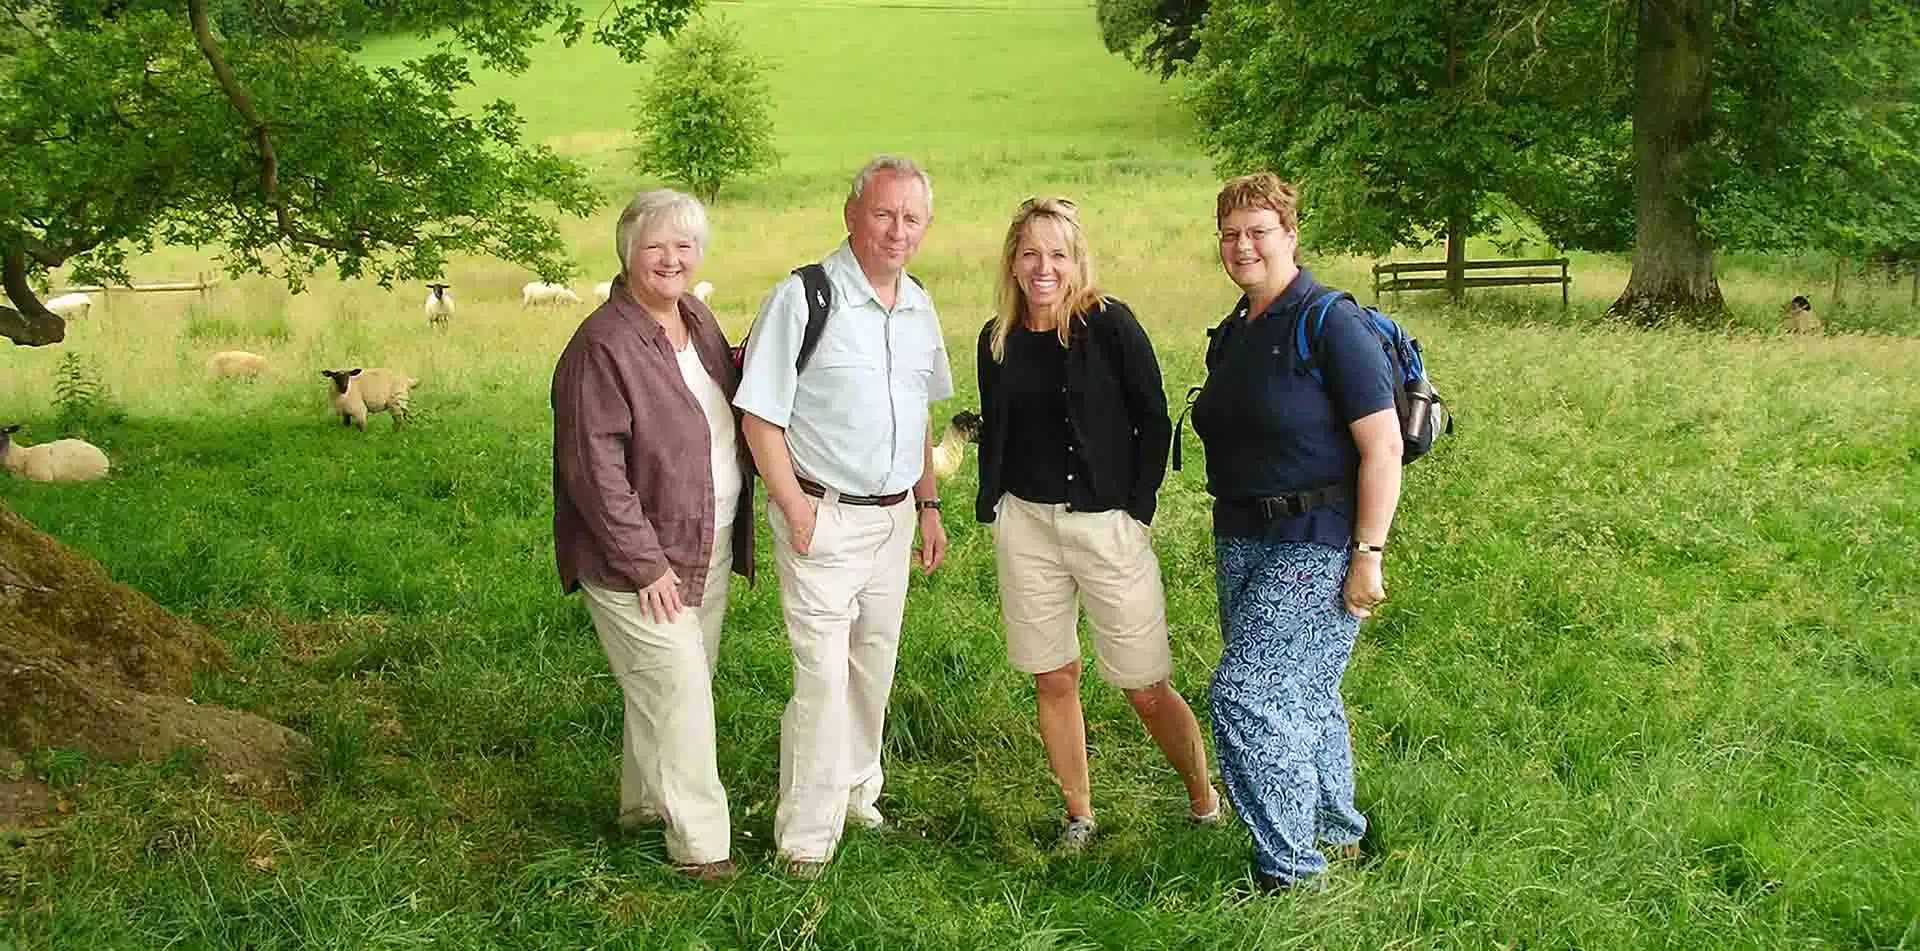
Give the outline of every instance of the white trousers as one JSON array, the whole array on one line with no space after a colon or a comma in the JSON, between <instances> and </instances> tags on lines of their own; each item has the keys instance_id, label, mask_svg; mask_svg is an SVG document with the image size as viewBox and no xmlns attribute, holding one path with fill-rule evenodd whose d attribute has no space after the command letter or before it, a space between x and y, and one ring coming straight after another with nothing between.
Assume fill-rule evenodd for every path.
<instances>
[{"instance_id":1,"label":"white trousers","mask_svg":"<svg viewBox=\"0 0 1920 951\"><path fill-rule=\"evenodd\" d=\"M719 525L701 605L685 607L672 622L658 623L645 612L636 593L613 591L582 582L581 588L611 668L624 694L624 732L619 809L622 824L636 824L657 816L666 822L666 851L675 864L700 864L727 859L731 850L727 796L718 776L712 677L718 654L731 571L730 525Z\"/></svg>"},{"instance_id":2,"label":"white trousers","mask_svg":"<svg viewBox=\"0 0 1920 951\"><path fill-rule=\"evenodd\" d=\"M889 507L855 506L828 499L815 501L816 524L807 555L792 550L790 526L777 506L768 506L775 547L783 610L794 659L794 689L782 721L779 800L774 828L777 848L789 858L826 862L838 846L849 805L864 807L875 805L882 787L881 743L903 619L914 525L913 506L906 501Z\"/></svg>"}]
</instances>

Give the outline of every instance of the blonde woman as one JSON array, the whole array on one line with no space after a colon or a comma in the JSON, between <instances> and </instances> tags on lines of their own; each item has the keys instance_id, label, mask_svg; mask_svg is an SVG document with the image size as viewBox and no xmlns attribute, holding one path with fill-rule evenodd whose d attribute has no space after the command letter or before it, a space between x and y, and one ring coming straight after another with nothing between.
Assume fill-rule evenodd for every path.
<instances>
[{"instance_id":1,"label":"blonde woman","mask_svg":"<svg viewBox=\"0 0 1920 951\"><path fill-rule=\"evenodd\" d=\"M1204 744L1194 713L1170 684L1171 658L1160 570L1148 533L1169 450L1171 429L1157 361L1150 341L1128 307L1098 291L1083 230L1072 202L1056 197L1023 202L1006 233L996 316L980 332L977 365L983 418L976 518L992 525L1009 659L1015 668L1035 677L1040 735L1066 804L1067 821L1059 845L1068 852L1084 851L1096 834L1080 688L1081 654L1076 632L1080 603L1085 603L1101 677L1121 690L1184 782L1194 822L1217 823L1222 814L1219 796L1209 781Z\"/></svg>"}]
</instances>

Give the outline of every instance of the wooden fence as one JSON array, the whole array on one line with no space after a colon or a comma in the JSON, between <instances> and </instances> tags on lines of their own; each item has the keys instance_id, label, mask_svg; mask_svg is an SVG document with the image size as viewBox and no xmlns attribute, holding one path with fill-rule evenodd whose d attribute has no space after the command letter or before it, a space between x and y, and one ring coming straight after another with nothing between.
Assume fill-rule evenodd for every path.
<instances>
[{"instance_id":1,"label":"wooden fence","mask_svg":"<svg viewBox=\"0 0 1920 951\"><path fill-rule=\"evenodd\" d=\"M1535 269L1558 268L1558 274L1536 273L1517 273L1480 276L1463 276L1462 287L1467 288L1554 284L1561 285L1563 307L1568 305L1570 284L1569 261L1563 257L1551 259L1530 259L1471 261L1462 262L1463 270L1468 272L1501 270L1530 271ZM1449 265L1443 262L1419 262L1381 263L1373 266L1373 300L1378 303L1382 292L1391 292L1397 295L1408 290L1443 290L1449 288L1447 277L1405 277L1410 273L1445 273Z\"/></svg>"}]
</instances>

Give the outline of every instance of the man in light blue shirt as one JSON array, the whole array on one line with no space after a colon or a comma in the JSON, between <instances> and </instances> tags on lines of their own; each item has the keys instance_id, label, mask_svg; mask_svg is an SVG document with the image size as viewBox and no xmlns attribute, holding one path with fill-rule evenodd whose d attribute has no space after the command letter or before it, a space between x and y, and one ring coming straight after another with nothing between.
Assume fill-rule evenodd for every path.
<instances>
[{"instance_id":1,"label":"man in light blue shirt","mask_svg":"<svg viewBox=\"0 0 1920 951\"><path fill-rule=\"evenodd\" d=\"M767 492L783 608L794 658L794 692L782 721L780 793L774 835L788 873L805 880L818 877L837 846L846 822L875 828L885 822L876 805L882 783L880 744L901 630L916 521L922 540L918 559L927 573L939 566L947 546L932 459L930 403L952 397L953 385L944 340L932 300L904 271L931 221L931 185L927 174L910 160L883 155L856 174L843 211L849 239L822 263L832 294L825 328L803 369L796 367L809 312L802 279L790 276L768 295L748 339L743 377L734 402L745 415L743 429Z\"/></svg>"}]
</instances>

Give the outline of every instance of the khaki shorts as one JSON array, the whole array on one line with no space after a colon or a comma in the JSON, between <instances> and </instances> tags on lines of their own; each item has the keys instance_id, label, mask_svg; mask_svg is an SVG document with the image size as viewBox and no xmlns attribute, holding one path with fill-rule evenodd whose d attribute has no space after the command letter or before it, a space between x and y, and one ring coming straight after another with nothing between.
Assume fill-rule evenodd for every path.
<instances>
[{"instance_id":1,"label":"khaki shorts","mask_svg":"<svg viewBox=\"0 0 1920 951\"><path fill-rule=\"evenodd\" d=\"M1082 600L1093 632L1098 671L1104 680L1122 689L1144 688L1169 677L1171 668L1165 601L1159 564L1146 527L1121 510L1094 513L1070 512L1064 504L1038 504L1007 494L1001 498L993 526L1001 601L1011 664L1023 673L1038 674L1060 669L1081 658L1076 626Z\"/></svg>"}]
</instances>

